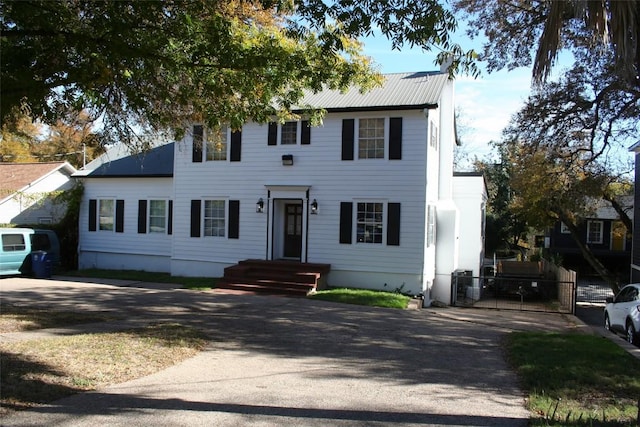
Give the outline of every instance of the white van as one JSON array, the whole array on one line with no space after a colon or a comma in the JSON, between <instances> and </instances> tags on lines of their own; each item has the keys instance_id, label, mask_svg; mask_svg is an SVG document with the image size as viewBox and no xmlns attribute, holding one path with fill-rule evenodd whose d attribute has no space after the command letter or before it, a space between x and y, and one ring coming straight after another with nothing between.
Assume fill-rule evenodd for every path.
<instances>
[{"instance_id":1,"label":"white van","mask_svg":"<svg viewBox=\"0 0 640 427\"><path fill-rule=\"evenodd\" d=\"M56 234L51 230L23 228L0 228L0 275L32 274L32 253L36 251L46 251L48 258L51 262L52 268L59 264L60 258L60 245Z\"/></svg>"}]
</instances>

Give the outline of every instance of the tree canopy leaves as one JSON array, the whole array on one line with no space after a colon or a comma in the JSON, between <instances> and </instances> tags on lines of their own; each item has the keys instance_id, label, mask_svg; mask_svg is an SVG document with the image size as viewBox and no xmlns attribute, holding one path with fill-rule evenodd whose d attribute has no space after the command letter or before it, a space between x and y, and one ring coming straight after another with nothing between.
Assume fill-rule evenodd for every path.
<instances>
[{"instance_id":1,"label":"tree canopy leaves","mask_svg":"<svg viewBox=\"0 0 640 427\"><path fill-rule=\"evenodd\" d=\"M139 129L161 130L169 128L179 133L190 122L201 122L213 128L227 123L236 129L249 120L264 122L275 116L285 118L304 106L299 105L305 90L320 91L324 86L340 90L356 84L365 90L381 82L370 59L362 55L357 38L379 29L397 47L407 44L429 49L436 45L454 53L455 66L474 72L473 55L451 42L449 35L456 25L453 15L435 0L334 0L180 0L152 1L0 0L1 22L0 54L2 62L0 108L3 122L7 112L26 101L34 116L51 123L69 108L89 111L94 118L101 118L108 141L128 140ZM321 112L309 111L312 120L319 120Z\"/></svg>"},{"instance_id":2,"label":"tree canopy leaves","mask_svg":"<svg viewBox=\"0 0 640 427\"><path fill-rule=\"evenodd\" d=\"M455 0L454 10L469 21L468 34L473 37L482 33L487 39L480 57L487 61L489 72L505 68L512 69L522 66L532 66L534 81L540 83L549 77L560 51L567 50L573 53L588 52L592 55L612 55L618 75L631 84L639 85L640 61L640 4L637 0L621 1L557 0Z\"/></svg>"}]
</instances>

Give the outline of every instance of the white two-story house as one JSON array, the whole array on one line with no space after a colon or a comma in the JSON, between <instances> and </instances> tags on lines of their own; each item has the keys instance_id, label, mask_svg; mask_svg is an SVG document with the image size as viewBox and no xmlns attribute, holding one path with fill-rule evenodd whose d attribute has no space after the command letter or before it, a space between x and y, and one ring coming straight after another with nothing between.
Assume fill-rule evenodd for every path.
<instances>
[{"instance_id":1,"label":"white two-story house","mask_svg":"<svg viewBox=\"0 0 640 427\"><path fill-rule=\"evenodd\" d=\"M424 72L386 75L384 86L363 94L356 89L343 93L329 90L307 96L304 103L327 111L321 126L311 127L305 118L283 123L248 123L233 133L231 129L211 130L195 123L183 140L165 146L164 154L173 153L172 163L154 175L145 165L163 148L156 149L125 167L123 160L104 163L99 169L84 171L85 197L81 213L79 258L80 268L96 267L165 271L178 276L222 277L225 268L245 259L278 260L331 264L327 281L330 286L358 287L425 295L426 304L433 300L449 303L451 295L451 273L458 269L472 270L476 276L480 274L485 196L483 177L475 176L476 194L470 197L466 191L453 192L455 179L474 180L474 176L453 177L453 154L456 141L454 118L454 85L446 73ZM473 236L461 236L462 223L475 232ZM458 193L466 202L455 201Z\"/></svg>"}]
</instances>

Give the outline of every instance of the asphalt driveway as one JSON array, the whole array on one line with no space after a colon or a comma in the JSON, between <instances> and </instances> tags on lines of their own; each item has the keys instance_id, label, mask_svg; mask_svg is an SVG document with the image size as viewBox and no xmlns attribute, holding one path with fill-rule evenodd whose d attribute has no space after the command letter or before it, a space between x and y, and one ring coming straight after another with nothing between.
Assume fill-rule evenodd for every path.
<instances>
[{"instance_id":1,"label":"asphalt driveway","mask_svg":"<svg viewBox=\"0 0 640 427\"><path fill-rule=\"evenodd\" d=\"M507 426L527 425L528 413L514 373L509 370L503 356L501 341L506 333L515 329L567 330L582 327L575 317L555 314L453 309L396 310L354 306L302 299L181 290L168 285L113 281L108 284L82 281L0 278L1 303L65 309L89 309L126 314L126 320L112 327L137 326L160 319L195 325L208 333L211 341L206 351L180 364L150 376L92 392L75 395L34 410L16 413L0 420L1 425L85 426L89 425L132 426L164 425L169 426L223 425L228 426L374 426L378 425ZM87 331L80 326L74 329L49 331L52 335ZM6 333L1 339L20 339L26 337Z\"/></svg>"}]
</instances>

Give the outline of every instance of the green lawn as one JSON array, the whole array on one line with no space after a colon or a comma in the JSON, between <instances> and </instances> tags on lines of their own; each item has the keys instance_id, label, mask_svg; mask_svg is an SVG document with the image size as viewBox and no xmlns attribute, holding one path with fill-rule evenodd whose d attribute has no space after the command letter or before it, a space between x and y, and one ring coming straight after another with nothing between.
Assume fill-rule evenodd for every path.
<instances>
[{"instance_id":1,"label":"green lawn","mask_svg":"<svg viewBox=\"0 0 640 427\"><path fill-rule=\"evenodd\" d=\"M610 340L597 335L519 332L510 334L507 340L507 349L510 362L519 375L522 387L528 395L528 408L535 414L531 425L548 426L635 426L638 419L640 392L640 361Z\"/></svg>"},{"instance_id":2,"label":"green lawn","mask_svg":"<svg viewBox=\"0 0 640 427\"><path fill-rule=\"evenodd\" d=\"M323 290L313 294L311 298L316 299L351 304L383 307L405 309L409 303L410 297L404 295L399 293L394 293L359 289L339 288Z\"/></svg>"}]
</instances>

